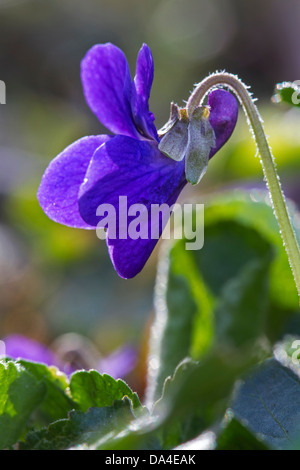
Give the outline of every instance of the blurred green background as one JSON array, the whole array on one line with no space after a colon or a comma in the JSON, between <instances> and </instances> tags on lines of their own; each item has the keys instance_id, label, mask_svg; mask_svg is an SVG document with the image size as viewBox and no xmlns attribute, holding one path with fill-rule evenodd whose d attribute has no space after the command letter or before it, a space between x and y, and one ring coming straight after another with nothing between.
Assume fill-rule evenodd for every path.
<instances>
[{"instance_id":1,"label":"blurred green background","mask_svg":"<svg viewBox=\"0 0 300 470\"><path fill-rule=\"evenodd\" d=\"M152 48L155 66L155 75L150 104L158 129L167 121L171 100L182 106L194 84L211 72L224 69L237 74L251 87L263 117L285 191L296 203L300 202L299 174L300 170L300 111L270 102L275 84L279 81L300 79L300 56L294 52L299 39L300 5L299 0L221 0L0 0L0 77L7 85L7 105L0 105L0 339L11 333L20 333L49 345L62 333L76 332L88 337L105 356L123 344L133 344L138 350L139 362L127 382L136 390L143 394L148 333L153 315L153 293L159 244L142 273L130 281L119 279L111 264L105 243L98 240L93 232L71 229L49 221L37 203L36 194L41 177L49 161L68 145L82 136L107 132L85 104L80 81L80 61L88 49L96 43L113 42L126 53L133 76L137 52L144 41ZM238 187L264 187L260 164L241 110L234 136L210 163L206 176L198 188L185 188L180 201L192 198L202 203L212 193Z\"/></svg>"}]
</instances>

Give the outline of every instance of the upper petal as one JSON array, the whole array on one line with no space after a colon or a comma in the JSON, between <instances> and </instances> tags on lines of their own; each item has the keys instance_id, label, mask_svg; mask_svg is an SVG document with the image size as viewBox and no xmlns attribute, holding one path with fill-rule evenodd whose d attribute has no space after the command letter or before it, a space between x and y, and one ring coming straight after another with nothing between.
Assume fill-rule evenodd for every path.
<instances>
[{"instance_id":1,"label":"upper petal","mask_svg":"<svg viewBox=\"0 0 300 470\"><path fill-rule=\"evenodd\" d=\"M238 114L238 103L235 97L228 91L222 89L218 89L210 92L208 99L208 104L210 107L210 115L209 120L214 130L216 139L216 147L213 148L210 153L210 158L224 145L231 135L236 125Z\"/></svg>"},{"instance_id":2,"label":"upper petal","mask_svg":"<svg viewBox=\"0 0 300 470\"><path fill-rule=\"evenodd\" d=\"M81 76L85 97L89 106L104 126L114 133L138 138L139 135L134 122L131 109L131 100L132 86L130 72L126 57L122 51L111 43L96 45L89 50L82 61L81 66Z\"/></svg>"},{"instance_id":3,"label":"upper petal","mask_svg":"<svg viewBox=\"0 0 300 470\"><path fill-rule=\"evenodd\" d=\"M49 218L57 222L71 227L91 229L92 227L83 220L79 212L78 205L78 194L80 186L84 179L90 161L96 149L111 138L110 136L101 135L85 137L75 142L69 146L54 159L50 163L43 176L38 192L38 199L41 206L44 211Z\"/></svg>"},{"instance_id":4,"label":"upper petal","mask_svg":"<svg viewBox=\"0 0 300 470\"><path fill-rule=\"evenodd\" d=\"M149 103L148 105L154 74L154 67L152 54L150 48L144 43L139 52L136 67L136 74L133 82L132 103L132 110L135 122L141 133L148 137L152 138L159 141L156 128L154 124L154 116L149 110Z\"/></svg>"},{"instance_id":5,"label":"upper petal","mask_svg":"<svg viewBox=\"0 0 300 470\"><path fill-rule=\"evenodd\" d=\"M122 136L117 136L102 146L95 152L88 169L85 181L81 187L79 195L79 209L82 216L87 223L97 226L101 218L95 214L100 204L112 204L116 211L117 221L117 228L119 224L119 196L126 196L128 208L133 204L143 204L149 216L151 204L161 204L166 203L172 206L186 182L184 176L184 163L173 161L159 152L155 144L144 141L139 141ZM136 275L143 267L156 244L157 240L150 237L153 220L148 217L145 222L148 238L134 240L129 237L122 239L118 237L114 239L110 238L108 233L107 243L112 261L117 271L121 277L130 278ZM128 224L133 219L128 216ZM160 235L163 227L161 226L159 232Z\"/></svg>"}]
</instances>

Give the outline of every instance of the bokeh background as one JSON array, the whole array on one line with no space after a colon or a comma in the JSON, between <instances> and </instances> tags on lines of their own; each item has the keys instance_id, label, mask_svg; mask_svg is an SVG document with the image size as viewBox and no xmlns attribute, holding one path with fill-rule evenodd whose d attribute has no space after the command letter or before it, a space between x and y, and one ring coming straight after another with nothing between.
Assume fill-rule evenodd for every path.
<instances>
[{"instance_id":1,"label":"bokeh background","mask_svg":"<svg viewBox=\"0 0 300 470\"><path fill-rule=\"evenodd\" d=\"M237 74L251 87L264 119L286 194L296 202L300 203L300 111L271 102L275 84L280 81L300 79L300 56L297 52L299 40L300 4L297 0L106 0L0 0L0 79L7 84L7 104L0 106L0 338L19 333L54 348L58 338L65 333L74 332L84 336L100 355L106 356L123 346L133 347L136 352L136 365L125 380L143 395L148 332L153 318L153 292L159 246L140 275L129 281L119 279L110 262L104 241L99 241L93 232L68 228L49 221L37 203L36 194L41 177L49 161L68 145L82 136L106 132L85 104L80 81L80 61L88 49L96 43L113 42L126 53L133 76L137 52L144 41L152 48L155 65L155 76L150 103L158 129L167 121L171 100L182 106L194 84L211 72L224 69ZM237 187L264 187L260 164L242 112L232 138L210 163L206 176L198 188L186 188L181 197L181 201L193 198L202 203L209 194Z\"/></svg>"}]
</instances>

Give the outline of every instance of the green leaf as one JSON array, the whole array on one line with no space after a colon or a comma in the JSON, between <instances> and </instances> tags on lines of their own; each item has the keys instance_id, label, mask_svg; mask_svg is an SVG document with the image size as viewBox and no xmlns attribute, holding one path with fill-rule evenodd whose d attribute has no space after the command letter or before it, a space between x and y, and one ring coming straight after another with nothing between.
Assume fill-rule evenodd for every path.
<instances>
[{"instance_id":1,"label":"green leaf","mask_svg":"<svg viewBox=\"0 0 300 470\"><path fill-rule=\"evenodd\" d=\"M217 439L215 450L270 450L270 448L263 442L259 436L254 434L243 424L233 417L230 421L225 427L219 435Z\"/></svg>"},{"instance_id":2,"label":"green leaf","mask_svg":"<svg viewBox=\"0 0 300 470\"><path fill-rule=\"evenodd\" d=\"M218 350L208 355L198 363L188 359L182 362L176 369L174 376L166 380L162 397L155 405L155 413L162 409L172 419L177 416L184 416L188 413L194 412L196 409L201 411L203 423L202 430L209 426L223 414L219 412L220 409L224 410L220 403L225 404L226 400L231 392L232 386L237 376L245 370L249 365L253 364L253 357L250 357L241 350L238 357L235 352L227 350L222 351Z\"/></svg>"},{"instance_id":3,"label":"green leaf","mask_svg":"<svg viewBox=\"0 0 300 470\"><path fill-rule=\"evenodd\" d=\"M145 412L141 418L130 423L122 429L117 429L116 431L106 435L99 442L94 445L94 448L98 450L111 450L115 451L120 450L158 450L162 449L161 442L159 435L161 420L156 417L154 418Z\"/></svg>"},{"instance_id":4,"label":"green leaf","mask_svg":"<svg viewBox=\"0 0 300 470\"><path fill-rule=\"evenodd\" d=\"M206 221L205 236L205 244L202 250L193 252L198 269L202 272L203 278L207 286L214 295L218 297L226 284L229 280L237 277L246 264L253 261L261 258L266 252L270 251L270 246L266 240L257 231L251 227L246 227L238 221L232 220L227 221L217 220L210 224Z\"/></svg>"},{"instance_id":5,"label":"green leaf","mask_svg":"<svg viewBox=\"0 0 300 470\"><path fill-rule=\"evenodd\" d=\"M279 449L286 448L292 446L295 438L300 433L300 380L298 376L288 368L284 366L274 359L270 359L257 368L241 383L231 407L237 419L245 423L252 432L260 435L263 440L269 445Z\"/></svg>"},{"instance_id":6,"label":"green leaf","mask_svg":"<svg viewBox=\"0 0 300 470\"><path fill-rule=\"evenodd\" d=\"M253 357L251 350L241 348L238 355L235 351L225 350L217 351L207 356L199 363L187 359L178 366L173 377L166 380L163 396L156 404L151 415L144 412L140 419L134 421L124 428L121 432L112 434L103 439L95 447L100 450L105 450L170 449L196 436L208 427L221 420L228 405L235 379L257 361L257 357Z\"/></svg>"},{"instance_id":7,"label":"green leaf","mask_svg":"<svg viewBox=\"0 0 300 470\"><path fill-rule=\"evenodd\" d=\"M176 367L181 360L190 354L190 348L193 332L194 318L197 311L197 305L193 295L191 284L181 272L184 266L188 269L186 251L179 248L170 251L169 260L166 256L160 264L157 279L155 296L156 314L156 319L152 328L149 363L150 374L157 377L151 381L151 385L152 389L148 388L148 398L151 402L155 402L161 395L164 382L167 377L173 374ZM156 367L159 363L159 367L156 373Z\"/></svg>"},{"instance_id":8,"label":"green leaf","mask_svg":"<svg viewBox=\"0 0 300 470\"><path fill-rule=\"evenodd\" d=\"M229 281L225 285L216 307L215 312L216 336L216 341L223 344L227 343L233 346L239 347L257 339L263 336L266 319L266 313L268 304L269 282L268 276L271 258L270 253L259 261L257 260L247 264L245 268L241 271L240 276Z\"/></svg>"},{"instance_id":9,"label":"green leaf","mask_svg":"<svg viewBox=\"0 0 300 470\"><path fill-rule=\"evenodd\" d=\"M131 411L131 401L125 398L124 400L115 402L113 406L109 406L101 408L90 408L87 412L75 411L70 412L68 418L57 421L38 431L28 433L25 442L19 444L21 450L61 450L76 446L84 446L91 445L106 435L110 435L124 428L134 417Z\"/></svg>"},{"instance_id":10,"label":"green leaf","mask_svg":"<svg viewBox=\"0 0 300 470\"><path fill-rule=\"evenodd\" d=\"M255 341L266 333L269 303L270 267L274 267L272 257L277 248L277 227L271 208L264 204L258 204L249 199L233 196L221 201L212 202L205 207L205 242L202 250L188 251L185 248L186 239L174 242L162 257L159 267L156 286L156 317L151 334L149 359L147 396L148 402L154 402L161 394L163 384L165 379L174 373L175 368L186 356L198 360L218 341L230 341L237 346L249 341ZM265 211L272 219L273 229L268 225L262 229L262 223L257 221L261 216L266 219Z\"/></svg>"},{"instance_id":11,"label":"green leaf","mask_svg":"<svg viewBox=\"0 0 300 470\"><path fill-rule=\"evenodd\" d=\"M300 107L300 81L297 85L296 82L284 82L277 84L275 90L275 94L273 97L273 101L276 103L280 102L284 102L292 106Z\"/></svg>"},{"instance_id":12,"label":"green leaf","mask_svg":"<svg viewBox=\"0 0 300 470\"><path fill-rule=\"evenodd\" d=\"M225 193L208 202L205 207L205 222L206 226L222 221L234 221L244 226L256 231L267 241L271 244L275 253L275 257L272 263L270 275L270 299L272 303L280 308L292 311L299 308L298 296L293 277L279 231L277 222L272 209L267 202L267 191L254 191L250 194L241 191L237 191L233 193ZM289 211L296 233L300 235L296 223L298 215L294 206L289 205ZM286 313L282 312L283 320L286 318Z\"/></svg>"},{"instance_id":13,"label":"green leaf","mask_svg":"<svg viewBox=\"0 0 300 470\"><path fill-rule=\"evenodd\" d=\"M48 367L43 364L21 360L16 363L20 364L38 380L44 383L46 388L46 393L43 401L38 411L41 417L41 423L44 425L62 418L65 418L70 410L78 408L77 404L72 400L68 393L69 382L66 376L55 367Z\"/></svg>"},{"instance_id":14,"label":"green leaf","mask_svg":"<svg viewBox=\"0 0 300 470\"><path fill-rule=\"evenodd\" d=\"M199 251L186 251L184 239L165 246L165 252L161 258L156 285L156 317L151 334L151 344L149 357L148 402L152 402L159 396L165 377L166 381L162 398L154 408L154 415L158 421L155 427L145 423L145 427L138 432L139 436L152 436L158 434L164 447L171 448L196 436L222 419L222 414L228 405L232 388L235 383L251 364L263 360L271 351L270 344L282 336L286 322L298 310L298 298L294 282L272 209L265 201L265 193L257 193L255 197L244 194L226 194L207 203L205 207L205 246ZM246 427L245 435L254 432L254 440L261 441L254 430ZM176 362L180 364L174 373ZM132 436L129 432L128 443ZM265 341L266 335L270 342ZM239 424L245 427L245 422Z\"/></svg>"},{"instance_id":15,"label":"green leaf","mask_svg":"<svg viewBox=\"0 0 300 470\"><path fill-rule=\"evenodd\" d=\"M95 369L90 371L80 371L76 372L71 376L70 385L70 389L73 400L77 403L81 410L84 411L91 407L105 407L112 406L115 400L120 400L127 396L131 400L134 409L141 406L140 402L136 393L134 393L126 383L120 379L116 380L108 375L106 374L100 375Z\"/></svg>"},{"instance_id":16,"label":"green leaf","mask_svg":"<svg viewBox=\"0 0 300 470\"><path fill-rule=\"evenodd\" d=\"M31 415L36 408L40 405L45 396L46 391L44 383L38 380L21 366L10 361L1 363L0 364L0 449L6 448L14 444L21 436L24 431Z\"/></svg>"},{"instance_id":17,"label":"green leaf","mask_svg":"<svg viewBox=\"0 0 300 470\"><path fill-rule=\"evenodd\" d=\"M183 361L177 368L173 377L166 380L162 398L155 404L154 415L163 417L162 429L164 445L172 447L195 437L206 429L222 419L229 402L235 380L246 370L258 360L253 355L252 350L240 348L239 353L234 350L220 348L219 350L215 349L198 363L188 359Z\"/></svg>"},{"instance_id":18,"label":"green leaf","mask_svg":"<svg viewBox=\"0 0 300 470\"><path fill-rule=\"evenodd\" d=\"M170 449L196 436L217 421L221 420L228 405L234 383L237 377L246 369L255 362L255 358L249 356L249 351L241 351L238 357L228 351L221 353L220 351L208 356L200 363L187 359L178 366L173 377L166 380L163 396L156 404L151 415L144 414L142 419L134 421L121 432L109 436L97 445L97 449L108 450L160 449L158 448Z\"/></svg>"}]
</instances>

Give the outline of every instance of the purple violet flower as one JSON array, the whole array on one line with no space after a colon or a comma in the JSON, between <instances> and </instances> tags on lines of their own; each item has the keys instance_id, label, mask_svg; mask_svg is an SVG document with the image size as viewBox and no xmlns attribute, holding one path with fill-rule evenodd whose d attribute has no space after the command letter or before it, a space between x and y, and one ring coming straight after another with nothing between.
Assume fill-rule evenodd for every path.
<instances>
[{"instance_id":1,"label":"purple violet flower","mask_svg":"<svg viewBox=\"0 0 300 470\"><path fill-rule=\"evenodd\" d=\"M125 377L131 372L132 372L137 364L137 350L133 347L129 345L125 345L116 350L109 355L101 359L98 364L97 369L100 374L108 374L116 379Z\"/></svg>"},{"instance_id":2,"label":"purple violet flower","mask_svg":"<svg viewBox=\"0 0 300 470\"><path fill-rule=\"evenodd\" d=\"M70 145L49 164L42 179L38 194L40 205L49 218L59 223L72 227L86 229L96 229L102 217L95 215L99 204L112 204L116 210L118 228L119 224L118 216L119 196L127 196L128 206L137 203L146 205L149 214L151 204L174 204L186 183L184 160L176 162L158 150L159 138L154 122L154 116L149 110L148 102L154 74L153 59L149 48L145 43L138 54L135 77L132 82L126 57L120 49L110 43L94 46L88 51L81 64L81 75L84 92L88 105L98 118L114 135L101 135L84 137ZM108 229L107 240L108 250L113 264L119 275L124 278L132 278L141 271L157 243L157 239L124 239L120 237L110 238ZM211 92L208 97L208 105L210 109L209 121L215 133L216 145L210 152L210 158L221 148L231 135L236 123L238 111L237 101L232 94L220 88ZM148 215L148 234L151 227L151 219ZM159 227L160 235L164 227Z\"/></svg>"},{"instance_id":3,"label":"purple violet flower","mask_svg":"<svg viewBox=\"0 0 300 470\"><path fill-rule=\"evenodd\" d=\"M86 370L95 369L101 374L107 374L116 379L126 377L129 373L133 371L137 363L137 349L127 343L107 356L101 357L99 353L88 339L73 333L63 335L56 341L54 350L39 342L25 336L18 334L12 334L3 339L5 348L1 353L5 356L10 358L42 363L48 366L55 366L62 370L66 375L70 375L78 370Z\"/></svg>"},{"instance_id":4,"label":"purple violet flower","mask_svg":"<svg viewBox=\"0 0 300 470\"><path fill-rule=\"evenodd\" d=\"M16 359L22 359L35 362L40 362L50 366L53 365L59 366L60 364L57 357L48 347L34 340L22 335L18 334L12 334L4 338L5 350L5 355L11 358Z\"/></svg>"}]
</instances>

